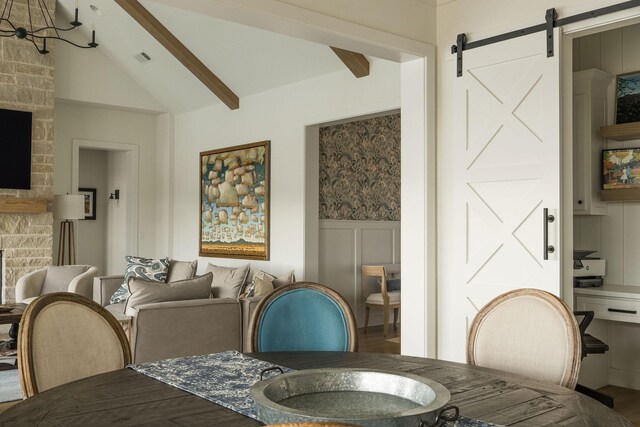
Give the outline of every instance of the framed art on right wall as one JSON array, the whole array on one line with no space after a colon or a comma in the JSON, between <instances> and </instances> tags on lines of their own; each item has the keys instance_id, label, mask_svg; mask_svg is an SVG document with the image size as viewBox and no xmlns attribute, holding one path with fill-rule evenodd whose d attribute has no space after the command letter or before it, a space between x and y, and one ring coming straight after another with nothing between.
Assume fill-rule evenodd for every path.
<instances>
[{"instance_id":1,"label":"framed art on right wall","mask_svg":"<svg viewBox=\"0 0 640 427\"><path fill-rule=\"evenodd\" d=\"M640 148L631 148L627 149L608 149L602 151L602 186L604 190L627 188L640 188Z\"/></svg>"},{"instance_id":2,"label":"framed art on right wall","mask_svg":"<svg viewBox=\"0 0 640 427\"><path fill-rule=\"evenodd\" d=\"M616 79L616 124L621 124L635 122L640 122L640 71L618 75Z\"/></svg>"}]
</instances>

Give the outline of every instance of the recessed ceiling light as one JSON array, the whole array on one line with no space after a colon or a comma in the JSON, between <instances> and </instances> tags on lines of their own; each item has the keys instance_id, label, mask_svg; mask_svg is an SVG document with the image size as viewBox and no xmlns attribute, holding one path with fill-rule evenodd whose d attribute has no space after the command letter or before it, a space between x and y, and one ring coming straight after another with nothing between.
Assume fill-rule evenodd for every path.
<instances>
[{"instance_id":1,"label":"recessed ceiling light","mask_svg":"<svg viewBox=\"0 0 640 427\"><path fill-rule=\"evenodd\" d=\"M103 16L103 13L101 9L96 6L92 4L91 3L90 7L93 12L100 16Z\"/></svg>"},{"instance_id":2,"label":"recessed ceiling light","mask_svg":"<svg viewBox=\"0 0 640 427\"><path fill-rule=\"evenodd\" d=\"M142 51L138 53L133 56L142 64L145 64L151 61L151 57L145 52Z\"/></svg>"}]
</instances>

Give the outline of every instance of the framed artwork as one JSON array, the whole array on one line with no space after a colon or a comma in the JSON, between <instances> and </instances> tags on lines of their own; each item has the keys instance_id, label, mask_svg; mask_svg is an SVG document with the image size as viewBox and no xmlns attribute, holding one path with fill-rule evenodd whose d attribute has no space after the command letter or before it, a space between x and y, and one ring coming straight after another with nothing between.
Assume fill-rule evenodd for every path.
<instances>
[{"instance_id":1,"label":"framed artwork","mask_svg":"<svg viewBox=\"0 0 640 427\"><path fill-rule=\"evenodd\" d=\"M616 124L620 124L640 121L640 70L636 72L618 75L616 81Z\"/></svg>"},{"instance_id":2,"label":"framed artwork","mask_svg":"<svg viewBox=\"0 0 640 427\"><path fill-rule=\"evenodd\" d=\"M269 260L269 222L270 164L270 140L255 143L208 151L200 153L199 173L200 177L199 255L209 257L221 257L265 260Z\"/></svg>"},{"instance_id":3,"label":"framed artwork","mask_svg":"<svg viewBox=\"0 0 640 427\"><path fill-rule=\"evenodd\" d=\"M84 195L84 208L85 220L96 220L96 188L79 188L78 194Z\"/></svg>"},{"instance_id":4,"label":"framed artwork","mask_svg":"<svg viewBox=\"0 0 640 427\"><path fill-rule=\"evenodd\" d=\"M603 162L602 163L603 189L640 188L640 148L631 148L629 149L617 149L603 150L602 155Z\"/></svg>"}]
</instances>

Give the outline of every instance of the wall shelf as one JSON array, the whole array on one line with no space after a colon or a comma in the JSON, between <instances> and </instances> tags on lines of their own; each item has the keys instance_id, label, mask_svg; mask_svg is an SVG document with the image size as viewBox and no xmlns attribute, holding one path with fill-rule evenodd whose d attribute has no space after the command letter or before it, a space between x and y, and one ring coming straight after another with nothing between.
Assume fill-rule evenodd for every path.
<instances>
[{"instance_id":1,"label":"wall shelf","mask_svg":"<svg viewBox=\"0 0 640 427\"><path fill-rule=\"evenodd\" d=\"M640 201L640 188L625 188L621 189L600 190L600 197L602 201L611 202L639 201Z\"/></svg>"},{"instance_id":2,"label":"wall shelf","mask_svg":"<svg viewBox=\"0 0 640 427\"><path fill-rule=\"evenodd\" d=\"M47 206L48 202L47 199L28 198L6 197L0 197L0 213L30 213L34 214L47 212Z\"/></svg>"},{"instance_id":3,"label":"wall shelf","mask_svg":"<svg viewBox=\"0 0 640 427\"><path fill-rule=\"evenodd\" d=\"M629 123L614 125L604 126L600 128L600 133L602 137L621 141L628 140L636 139L640 139L640 122L633 122Z\"/></svg>"}]
</instances>

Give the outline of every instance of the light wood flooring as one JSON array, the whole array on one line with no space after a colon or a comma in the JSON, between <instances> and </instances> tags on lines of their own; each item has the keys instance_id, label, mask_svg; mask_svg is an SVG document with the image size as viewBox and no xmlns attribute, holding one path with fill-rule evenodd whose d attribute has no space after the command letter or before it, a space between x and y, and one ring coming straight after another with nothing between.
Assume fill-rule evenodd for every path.
<instances>
[{"instance_id":1,"label":"light wood flooring","mask_svg":"<svg viewBox=\"0 0 640 427\"><path fill-rule=\"evenodd\" d=\"M372 326L367 328L367 333L365 333L363 328L359 328L358 343L358 352L384 353L400 354L400 345L399 341L400 333L400 325L395 330L391 325L389 328L387 337L383 337L383 327L381 326ZM390 342L389 339L394 339L399 342Z\"/></svg>"}]
</instances>

